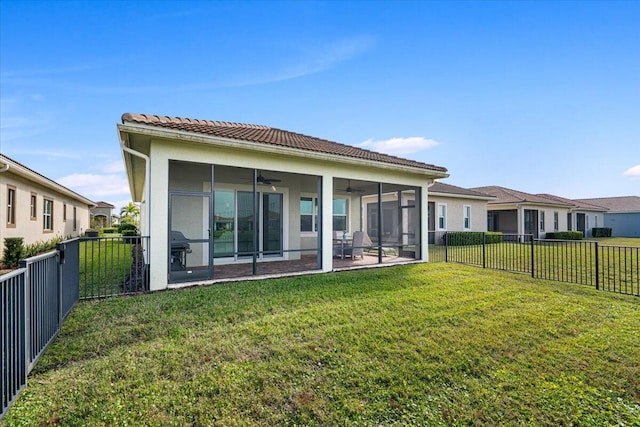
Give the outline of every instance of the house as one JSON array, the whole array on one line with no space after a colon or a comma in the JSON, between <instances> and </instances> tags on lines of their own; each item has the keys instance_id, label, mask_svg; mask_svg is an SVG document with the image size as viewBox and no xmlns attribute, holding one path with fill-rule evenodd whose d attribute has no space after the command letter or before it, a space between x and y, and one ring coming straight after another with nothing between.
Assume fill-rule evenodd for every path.
<instances>
[{"instance_id":1,"label":"house","mask_svg":"<svg viewBox=\"0 0 640 427\"><path fill-rule=\"evenodd\" d=\"M593 228L603 227L605 215L608 209L583 201L569 199L549 194L537 194L540 196L545 197L551 200L568 204L572 206L567 215L567 230L581 231L584 237L593 237Z\"/></svg>"},{"instance_id":2,"label":"house","mask_svg":"<svg viewBox=\"0 0 640 427\"><path fill-rule=\"evenodd\" d=\"M612 230L612 236L623 237L640 237L640 196L623 196L621 197L591 198L583 199L577 199L576 202L586 203L599 206L606 210L603 225L592 225L595 227L610 227Z\"/></svg>"},{"instance_id":3,"label":"house","mask_svg":"<svg viewBox=\"0 0 640 427\"><path fill-rule=\"evenodd\" d=\"M428 214L428 224L431 244L437 240L435 234L450 231L470 231L487 232L487 205L489 201L495 200L495 196L437 181L429 189Z\"/></svg>"},{"instance_id":4,"label":"house","mask_svg":"<svg viewBox=\"0 0 640 427\"><path fill-rule=\"evenodd\" d=\"M151 290L180 286L186 282L208 282L239 277L318 271L326 272L346 266L427 260L427 209L428 187L434 180L447 177L447 170L442 167L374 152L343 144L266 126L127 113L117 127L133 201L141 203L141 231L151 237L146 253L150 271ZM344 246L349 246L357 232L367 231L372 242L365 256L344 259ZM396 248L395 255L388 255L382 245Z\"/></svg>"},{"instance_id":5,"label":"house","mask_svg":"<svg viewBox=\"0 0 640 427\"><path fill-rule=\"evenodd\" d=\"M92 201L42 175L5 155L0 154L0 219L0 257L4 248L4 239L11 237L23 237L25 245L40 241L45 241L57 237L80 236L89 226L89 209L95 205Z\"/></svg>"},{"instance_id":6,"label":"house","mask_svg":"<svg viewBox=\"0 0 640 427\"><path fill-rule=\"evenodd\" d=\"M568 231L568 224L567 220L570 213L575 206L573 204L547 197L498 186L473 187L471 190L493 195L496 199L488 201L487 210L488 231L498 231L509 234L530 234L537 238L545 238L546 232L563 231Z\"/></svg>"},{"instance_id":7,"label":"house","mask_svg":"<svg viewBox=\"0 0 640 427\"><path fill-rule=\"evenodd\" d=\"M113 210L115 206L109 203L102 201L97 201L95 207L90 210L92 228L100 228L111 227L113 224Z\"/></svg>"}]
</instances>

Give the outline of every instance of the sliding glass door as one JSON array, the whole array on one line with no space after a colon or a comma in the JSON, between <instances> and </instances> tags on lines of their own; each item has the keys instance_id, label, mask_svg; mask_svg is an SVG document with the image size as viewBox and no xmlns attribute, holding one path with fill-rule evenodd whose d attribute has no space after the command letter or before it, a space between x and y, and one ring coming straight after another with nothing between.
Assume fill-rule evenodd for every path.
<instances>
[{"instance_id":1,"label":"sliding glass door","mask_svg":"<svg viewBox=\"0 0 640 427\"><path fill-rule=\"evenodd\" d=\"M262 236L263 256L282 256L283 252L283 195L278 193L264 193L263 198L262 208L263 222Z\"/></svg>"}]
</instances>

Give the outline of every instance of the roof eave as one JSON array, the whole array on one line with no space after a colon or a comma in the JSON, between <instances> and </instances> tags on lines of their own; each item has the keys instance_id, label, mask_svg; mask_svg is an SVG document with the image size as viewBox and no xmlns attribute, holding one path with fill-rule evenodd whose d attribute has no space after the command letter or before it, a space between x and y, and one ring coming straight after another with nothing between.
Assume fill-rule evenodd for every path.
<instances>
[{"instance_id":1,"label":"roof eave","mask_svg":"<svg viewBox=\"0 0 640 427\"><path fill-rule=\"evenodd\" d=\"M327 153L323 153L243 140L225 138L184 131L173 131L159 128L155 126L127 122L117 125L121 134L136 133L166 139L176 139L195 143L214 144L226 147L257 151L278 154L283 154L318 160L329 160L350 165L369 166L384 169L416 173L432 179L439 179L449 177L447 172L432 169L409 166L356 158Z\"/></svg>"},{"instance_id":2,"label":"roof eave","mask_svg":"<svg viewBox=\"0 0 640 427\"><path fill-rule=\"evenodd\" d=\"M89 199L65 187L58 183L35 172L20 164L10 160L9 158L3 157L2 162L10 167L6 172L13 173L34 182L49 188L57 192L65 195L83 203L90 207L96 207L95 203Z\"/></svg>"}]
</instances>

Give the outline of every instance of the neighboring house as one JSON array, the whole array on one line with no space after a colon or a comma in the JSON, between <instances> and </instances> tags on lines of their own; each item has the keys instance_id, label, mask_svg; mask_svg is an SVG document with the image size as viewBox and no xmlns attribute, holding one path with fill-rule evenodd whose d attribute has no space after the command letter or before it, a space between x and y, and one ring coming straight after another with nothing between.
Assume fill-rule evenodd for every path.
<instances>
[{"instance_id":1,"label":"neighboring house","mask_svg":"<svg viewBox=\"0 0 640 427\"><path fill-rule=\"evenodd\" d=\"M22 237L26 244L49 240L55 237L80 236L89 226L89 209L95 205L92 201L57 183L0 153L0 258L4 247L4 238L11 237Z\"/></svg>"},{"instance_id":2,"label":"neighboring house","mask_svg":"<svg viewBox=\"0 0 640 427\"><path fill-rule=\"evenodd\" d=\"M115 206L109 203L102 201L98 201L95 206L90 211L92 222L93 227L100 228L111 227L113 224L113 210Z\"/></svg>"},{"instance_id":3,"label":"neighboring house","mask_svg":"<svg viewBox=\"0 0 640 427\"><path fill-rule=\"evenodd\" d=\"M133 201L141 203L141 232L151 236L147 250L151 290L163 289L183 282L212 280L266 274L287 274L297 271L331 271L340 263L378 263L411 260L427 261L427 207L428 187L434 180L449 176L445 168L265 126L126 113L118 130ZM400 249L397 256L388 256L380 250L348 260L334 258L337 239L343 246L355 232L367 230L375 247L390 246Z\"/></svg>"},{"instance_id":4,"label":"neighboring house","mask_svg":"<svg viewBox=\"0 0 640 427\"><path fill-rule=\"evenodd\" d=\"M538 194L538 196L542 196L554 201L568 204L572 206L570 210L567 214L567 224L568 230L582 231L584 237L592 237L593 233L593 228L604 227L605 216L607 209L584 201L569 199L549 194Z\"/></svg>"},{"instance_id":5,"label":"neighboring house","mask_svg":"<svg viewBox=\"0 0 640 427\"><path fill-rule=\"evenodd\" d=\"M487 232L487 203L495 199L494 196L437 181L429 189L428 216L429 232L462 231L472 231Z\"/></svg>"},{"instance_id":6,"label":"neighboring house","mask_svg":"<svg viewBox=\"0 0 640 427\"><path fill-rule=\"evenodd\" d=\"M623 196L621 197L593 198L579 199L575 201L600 206L607 210L604 216L604 221L603 225L592 225L595 227L608 227L612 228L612 236L623 237L640 237L640 196Z\"/></svg>"},{"instance_id":7,"label":"neighboring house","mask_svg":"<svg viewBox=\"0 0 640 427\"><path fill-rule=\"evenodd\" d=\"M488 201L487 210L488 231L498 231L509 234L530 234L537 238L544 238L547 232L562 231L568 231L567 219L573 208L573 204L540 195L531 194L499 186L472 187L472 190L494 196L496 199Z\"/></svg>"}]
</instances>

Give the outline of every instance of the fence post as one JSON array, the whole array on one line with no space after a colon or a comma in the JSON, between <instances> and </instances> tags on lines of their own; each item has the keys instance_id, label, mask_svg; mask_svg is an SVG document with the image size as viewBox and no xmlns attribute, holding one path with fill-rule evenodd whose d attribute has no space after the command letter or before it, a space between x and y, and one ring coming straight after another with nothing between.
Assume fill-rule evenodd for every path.
<instances>
[{"instance_id":1,"label":"fence post","mask_svg":"<svg viewBox=\"0 0 640 427\"><path fill-rule=\"evenodd\" d=\"M483 268L486 268L486 237L487 233L485 232L483 232L482 257L482 262Z\"/></svg>"},{"instance_id":2,"label":"fence post","mask_svg":"<svg viewBox=\"0 0 640 427\"><path fill-rule=\"evenodd\" d=\"M534 256L535 252L534 247L534 236L532 235L530 236L531 246L531 277L534 278L535 278L535 260Z\"/></svg>"},{"instance_id":3,"label":"fence post","mask_svg":"<svg viewBox=\"0 0 640 427\"><path fill-rule=\"evenodd\" d=\"M28 376L31 357L31 325L32 321L31 302L30 269L26 260L19 260L19 268L25 269L24 276L23 275L24 280L25 308L24 312L25 316L25 354L24 367L26 375ZM26 385L26 378L25 380L25 387Z\"/></svg>"},{"instance_id":4,"label":"fence post","mask_svg":"<svg viewBox=\"0 0 640 427\"><path fill-rule=\"evenodd\" d=\"M445 262L448 262L448 234L446 231L444 235L445 245Z\"/></svg>"},{"instance_id":5,"label":"fence post","mask_svg":"<svg viewBox=\"0 0 640 427\"><path fill-rule=\"evenodd\" d=\"M598 242L594 240L595 254L595 268L596 280L596 284L595 286L596 290L599 290L599 281L600 277L599 272L599 253L598 255L599 249Z\"/></svg>"}]
</instances>

